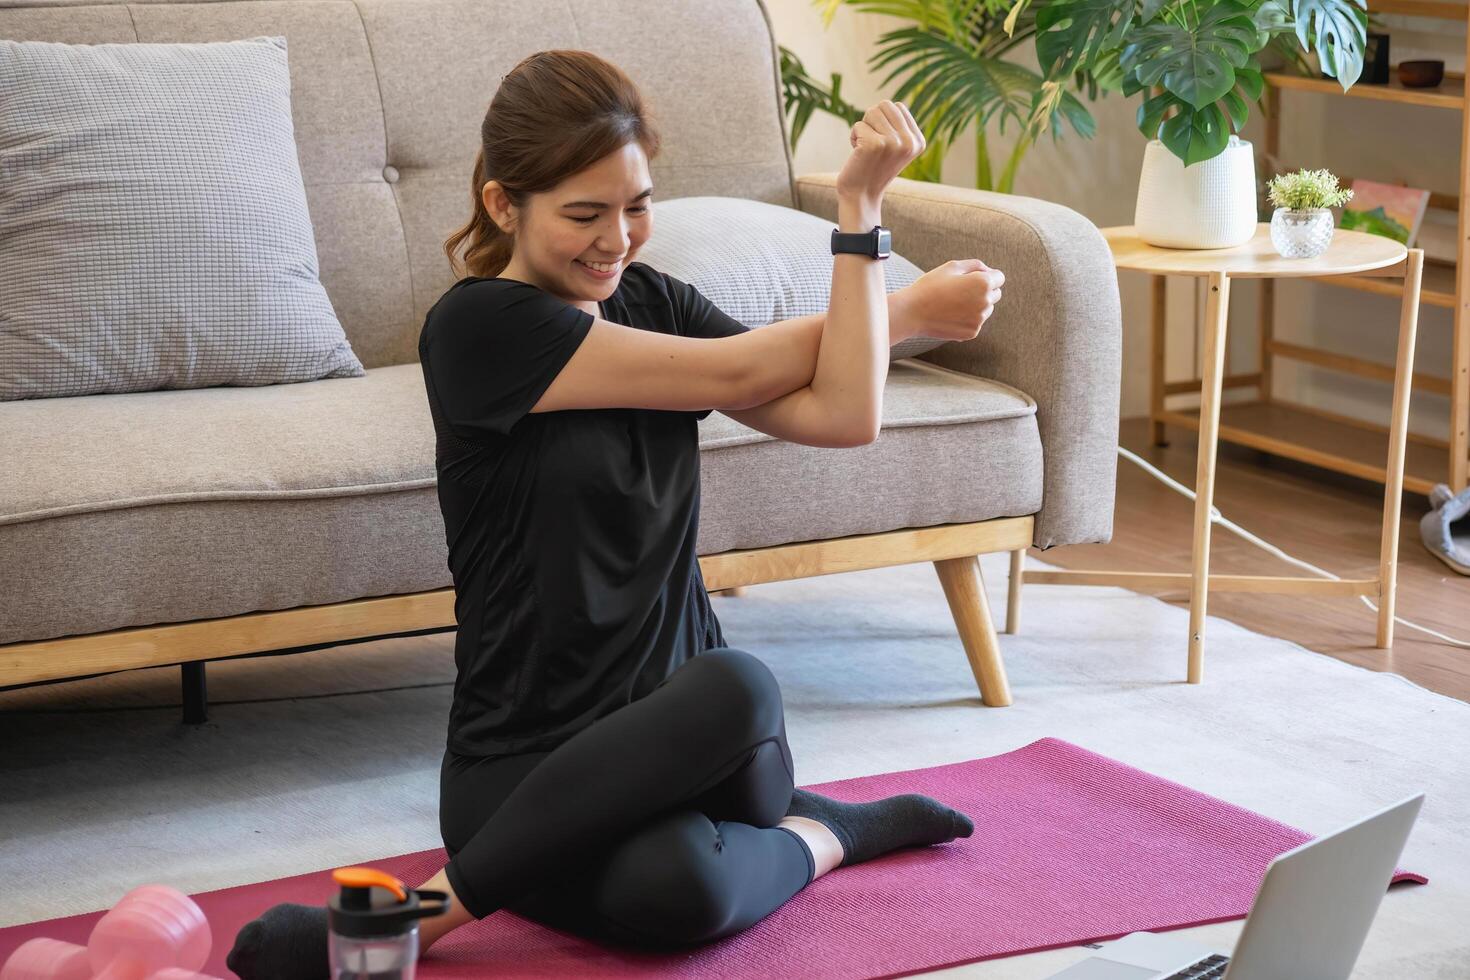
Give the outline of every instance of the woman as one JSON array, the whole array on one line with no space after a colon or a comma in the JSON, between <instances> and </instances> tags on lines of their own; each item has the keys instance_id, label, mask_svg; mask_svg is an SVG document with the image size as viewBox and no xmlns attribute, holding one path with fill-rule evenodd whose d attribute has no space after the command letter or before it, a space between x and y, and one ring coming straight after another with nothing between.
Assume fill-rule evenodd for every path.
<instances>
[{"instance_id":1,"label":"woman","mask_svg":"<svg viewBox=\"0 0 1470 980\"><path fill-rule=\"evenodd\" d=\"M502 909L604 941L663 948L710 942L751 926L823 873L902 847L946 842L973 831L969 818L917 793L850 805L796 789L777 681L755 656L727 646L703 585L695 550L699 497L697 422L716 407L749 426L816 446L852 446L876 439L890 345L910 336L973 338L999 298L1002 274L975 260L951 262L886 298L880 261L859 253L835 255L830 312L747 330L688 285L633 260L652 232L648 165L660 143L637 88L618 68L586 51L552 50L530 55L505 77L486 114L473 182L474 218L444 244L454 269L469 268L427 315L418 347L437 438L438 489L456 594L456 681L441 775L440 828L450 862L423 886L451 893L451 911L420 923L422 951L455 927ZM858 233L879 225L883 190L925 144L907 108L885 100L851 128L852 154L837 178L839 230ZM244 980L326 975L325 910L286 903L241 929L227 962Z\"/></svg>"}]
</instances>

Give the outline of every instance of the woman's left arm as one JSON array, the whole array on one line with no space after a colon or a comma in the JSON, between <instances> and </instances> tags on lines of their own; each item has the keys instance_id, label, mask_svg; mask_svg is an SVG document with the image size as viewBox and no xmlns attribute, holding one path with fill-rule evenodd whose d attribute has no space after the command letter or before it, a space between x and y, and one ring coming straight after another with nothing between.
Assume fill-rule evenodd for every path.
<instances>
[{"instance_id":1,"label":"woman's left arm","mask_svg":"<svg viewBox=\"0 0 1470 980\"><path fill-rule=\"evenodd\" d=\"M721 410L723 414L749 427L790 442L832 448L859 445L840 436L841 430L809 385L814 377L826 317L823 313L774 322L758 328L762 331L771 331L781 354L781 363L790 369L789 392L759 405L740 410ZM887 294L889 348L919 333L910 310L914 284Z\"/></svg>"}]
</instances>

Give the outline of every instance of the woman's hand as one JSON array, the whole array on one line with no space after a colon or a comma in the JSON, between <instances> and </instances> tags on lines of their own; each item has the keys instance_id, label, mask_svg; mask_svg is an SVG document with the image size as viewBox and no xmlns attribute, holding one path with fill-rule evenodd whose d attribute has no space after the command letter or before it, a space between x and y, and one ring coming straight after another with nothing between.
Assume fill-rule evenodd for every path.
<instances>
[{"instance_id":1,"label":"woman's hand","mask_svg":"<svg viewBox=\"0 0 1470 980\"><path fill-rule=\"evenodd\" d=\"M877 204L894 177L925 149L926 141L919 127L905 105L884 100L870 108L851 128L850 140L853 150L836 178L837 195L870 204Z\"/></svg>"},{"instance_id":2,"label":"woman's hand","mask_svg":"<svg viewBox=\"0 0 1470 980\"><path fill-rule=\"evenodd\" d=\"M967 340L976 337L1000 300L1004 275L1000 270L992 269L979 259L956 259L924 273L917 281L904 289L906 314L913 318L910 335L949 340Z\"/></svg>"}]
</instances>

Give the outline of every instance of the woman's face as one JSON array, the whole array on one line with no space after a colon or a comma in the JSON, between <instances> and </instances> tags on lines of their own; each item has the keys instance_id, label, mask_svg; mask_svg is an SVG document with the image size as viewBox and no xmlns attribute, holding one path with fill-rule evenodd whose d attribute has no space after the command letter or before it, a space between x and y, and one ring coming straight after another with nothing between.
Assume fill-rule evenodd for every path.
<instances>
[{"instance_id":1,"label":"woman's face","mask_svg":"<svg viewBox=\"0 0 1470 980\"><path fill-rule=\"evenodd\" d=\"M486 184L486 207L504 228L503 213L514 220L515 252L501 277L529 282L596 316L597 302L612 296L626 267L652 232L651 185L645 152L637 142L631 142L547 191L530 195L524 208L507 207L499 213L491 197L508 206L494 181Z\"/></svg>"}]
</instances>

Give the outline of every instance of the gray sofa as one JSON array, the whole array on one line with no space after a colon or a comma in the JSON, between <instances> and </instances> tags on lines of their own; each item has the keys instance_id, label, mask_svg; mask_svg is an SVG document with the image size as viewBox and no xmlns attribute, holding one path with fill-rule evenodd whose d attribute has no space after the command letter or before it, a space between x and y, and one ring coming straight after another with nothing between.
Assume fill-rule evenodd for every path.
<instances>
[{"instance_id":1,"label":"gray sofa","mask_svg":"<svg viewBox=\"0 0 1470 980\"><path fill-rule=\"evenodd\" d=\"M187 721L204 720L204 662L454 627L444 530L435 494L434 439L415 348L426 310L454 280L441 244L468 216L470 174L484 110L500 76L525 54L548 47L586 47L618 63L645 89L664 130L664 151L650 166L659 199L712 194L756 199L835 219L834 173L795 176L787 143L774 37L760 0L575 0L551 7L532 0L268 0L132 3L0 0L0 38L78 43L209 41L278 34L288 37L295 132L324 284L367 376L283 385L175 390L0 402L0 689L163 664L183 666ZM1114 265L1100 232L1080 214L1048 201L898 179L884 200L896 250L927 270L951 258L978 256L1006 273L1005 298L980 335L891 365L880 439L855 449L822 449L780 442L713 412L701 425L703 499L698 551L710 591L787 578L914 561L934 562L986 704L1010 703L975 555L1107 540L1111 534L1120 362L1120 311Z\"/></svg>"}]
</instances>

